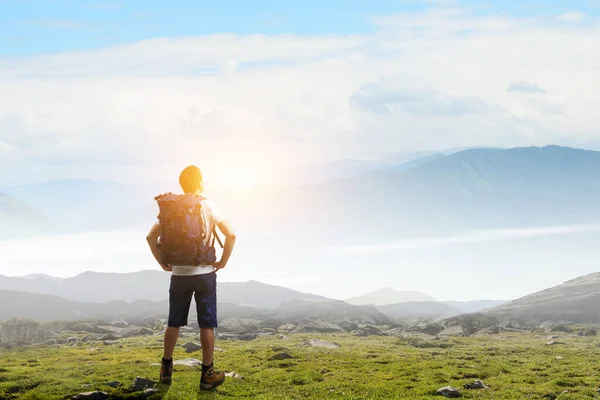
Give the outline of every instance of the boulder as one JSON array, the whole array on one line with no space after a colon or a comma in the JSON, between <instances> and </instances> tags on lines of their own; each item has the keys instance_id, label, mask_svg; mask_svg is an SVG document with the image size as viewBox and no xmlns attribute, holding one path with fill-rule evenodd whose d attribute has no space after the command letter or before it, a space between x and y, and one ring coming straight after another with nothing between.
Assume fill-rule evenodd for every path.
<instances>
[{"instance_id":1,"label":"boulder","mask_svg":"<svg viewBox=\"0 0 600 400\"><path fill-rule=\"evenodd\" d=\"M457 398L461 396L461 395L458 389L454 388L451 386L447 386L437 390L436 393L438 395L450 398Z\"/></svg>"},{"instance_id":2,"label":"boulder","mask_svg":"<svg viewBox=\"0 0 600 400\"><path fill-rule=\"evenodd\" d=\"M189 367L198 367L202 365L202 361L192 358L188 358L181 360L177 360L172 363L175 365L181 365Z\"/></svg>"},{"instance_id":3,"label":"boulder","mask_svg":"<svg viewBox=\"0 0 600 400\"><path fill-rule=\"evenodd\" d=\"M490 388L484 384L481 380L477 380L472 383L465 384L464 387L466 389L483 389Z\"/></svg>"},{"instance_id":4,"label":"boulder","mask_svg":"<svg viewBox=\"0 0 600 400\"><path fill-rule=\"evenodd\" d=\"M280 325L277 329L278 331L289 332L290 332L296 329L297 327L296 325L287 323L289 324Z\"/></svg>"},{"instance_id":5,"label":"boulder","mask_svg":"<svg viewBox=\"0 0 600 400\"><path fill-rule=\"evenodd\" d=\"M107 383L108 386L114 388L116 388L122 385L122 383L118 381L111 381Z\"/></svg>"},{"instance_id":6,"label":"boulder","mask_svg":"<svg viewBox=\"0 0 600 400\"><path fill-rule=\"evenodd\" d=\"M370 325L365 325L367 326L359 327L357 330L353 331L353 335L358 337L377 336L381 336L384 334L377 327Z\"/></svg>"},{"instance_id":7,"label":"boulder","mask_svg":"<svg viewBox=\"0 0 600 400\"><path fill-rule=\"evenodd\" d=\"M294 330L293 333L328 333L345 332L345 330L338 325L333 323L322 321L315 321L305 324L301 325Z\"/></svg>"},{"instance_id":8,"label":"boulder","mask_svg":"<svg viewBox=\"0 0 600 400\"><path fill-rule=\"evenodd\" d=\"M202 348L203 347L199 344L191 342L188 342L182 346L185 350L186 348L186 353L191 353L193 352L200 351Z\"/></svg>"},{"instance_id":9,"label":"boulder","mask_svg":"<svg viewBox=\"0 0 600 400\"><path fill-rule=\"evenodd\" d=\"M157 384L157 382L143 378L139 377L136 377L133 386L133 391L142 391L148 389L155 388Z\"/></svg>"},{"instance_id":10,"label":"boulder","mask_svg":"<svg viewBox=\"0 0 600 400\"><path fill-rule=\"evenodd\" d=\"M125 329L119 336L119 338L124 338L140 336L146 336L153 335L153 330L149 328L145 327L133 327L131 328Z\"/></svg>"}]
</instances>

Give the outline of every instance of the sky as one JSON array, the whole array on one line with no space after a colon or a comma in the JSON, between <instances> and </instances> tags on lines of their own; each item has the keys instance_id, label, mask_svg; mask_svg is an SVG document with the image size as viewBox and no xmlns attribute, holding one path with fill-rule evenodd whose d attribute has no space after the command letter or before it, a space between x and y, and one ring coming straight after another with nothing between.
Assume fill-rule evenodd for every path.
<instances>
[{"instance_id":1,"label":"sky","mask_svg":"<svg viewBox=\"0 0 600 400\"><path fill-rule=\"evenodd\" d=\"M180 0L176 6L162 1L0 0L0 187L69 178L133 182L171 182L183 166L196 163L215 180L222 179L239 186L268 181L277 170L347 158L379 159L396 153L478 146L506 147L556 144L600 150L600 114L600 0L547 1L409 0L204 1ZM261 271L260 256L242 242L240 261L233 261L232 280L254 279L341 298L354 296L390 284L389 272L369 273L371 262L396 270L395 289L422 290L438 299L514 298L594 270L596 228L558 227L556 231L535 231L466 232L456 237L417 238L356 248L329 249L332 265L339 253L352 254L347 276L361 276L360 283L342 281L332 286L340 272L331 268L295 276L273 264ZM147 269L152 262L141 232L97 233L0 243L0 252L24 273L41 272L70 277L80 269L115 270L115 260L130 256L129 270ZM33 247L45 250L43 258L22 250ZM578 256L578 269L565 270L563 266ZM521 270L523 262L538 264L544 268ZM67 253L59 249L65 242L79 251ZM457 261L453 271L447 270L447 259ZM512 266L509 254L520 259ZM0 264L0 273L13 272ZM573 249L576 237L582 247Z\"/></svg>"},{"instance_id":2,"label":"sky","mask_svg":"<svg viewBox=\"0 0 600 400\"><path fill-rule=\"evenodd\" d=\"M244 181L268 181L271 171L285 167L318 163L345 158L377 158L398 152L476 146L511 146L557 144L599 149L596 109L600 44L598 40L600 4L597 0L560 1L502 1L342 0L289 2L255 1L180 1L176 7L157 1L106 2L53 0L0 0L0 186L62 178L84 178L123 181L164 181L184 164L197 163L215 174L244 175Z\"/></svg>"}]
</instances>

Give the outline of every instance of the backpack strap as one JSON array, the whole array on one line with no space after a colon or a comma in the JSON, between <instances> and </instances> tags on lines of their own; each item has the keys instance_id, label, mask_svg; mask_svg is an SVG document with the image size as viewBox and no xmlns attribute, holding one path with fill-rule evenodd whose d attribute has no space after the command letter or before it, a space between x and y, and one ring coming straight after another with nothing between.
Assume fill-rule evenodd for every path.
<instances>
[{"instance_id":1,"label":"backpack strap","mask_svg":"<svg viewBox=\"0 0 600 400\"><path fill-rule=\"evenodd\" d=\"M211 247L214 247L215 242L215 238L217 240L221 248L224 248L224 246L217 232L216 228L213 228L213 236L212 240Z\"/></svg>"}]
</instances>

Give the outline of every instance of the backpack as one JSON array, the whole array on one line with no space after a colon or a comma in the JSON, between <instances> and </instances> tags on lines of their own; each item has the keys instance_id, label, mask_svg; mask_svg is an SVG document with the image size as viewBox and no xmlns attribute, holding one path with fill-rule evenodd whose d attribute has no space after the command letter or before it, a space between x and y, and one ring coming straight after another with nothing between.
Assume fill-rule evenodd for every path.
<instances>
[{"instance_id":1,"label":"backpack","mask_svg":"<svg viewBox=\"0 0 600 400\"><path fill-rule=\"evenodd\" d=\"M223 245L213 227L211 244L206 238L210 236L210 232L205 232L204 215L201 202L207 198L190 194L180 195L167 193L155 197L159 208L159 222L161 229L159 248L161 252L161 262L166 265L177 266L187 266L210 265L216 262L215 238L223 248Z\"/></svg>"}]
</instances>

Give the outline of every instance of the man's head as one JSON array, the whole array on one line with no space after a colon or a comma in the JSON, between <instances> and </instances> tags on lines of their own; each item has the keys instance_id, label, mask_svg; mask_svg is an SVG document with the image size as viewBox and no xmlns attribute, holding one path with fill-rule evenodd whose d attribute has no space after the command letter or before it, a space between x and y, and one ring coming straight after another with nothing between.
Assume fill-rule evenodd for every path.
<instances>
[{"instance_id":1,"label":"man's head","mask_svg":"<svg viewBox=\"0 0 600 400\"><path fill-rule=\"evenodd\" d=\"M199 168L193 165L185 168L181 173L179 179L180 184L183 190L187 194L192 194L198 192L202 192L204 189L204 185L201 172Z\"/></svg>"}]
</instances>

